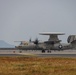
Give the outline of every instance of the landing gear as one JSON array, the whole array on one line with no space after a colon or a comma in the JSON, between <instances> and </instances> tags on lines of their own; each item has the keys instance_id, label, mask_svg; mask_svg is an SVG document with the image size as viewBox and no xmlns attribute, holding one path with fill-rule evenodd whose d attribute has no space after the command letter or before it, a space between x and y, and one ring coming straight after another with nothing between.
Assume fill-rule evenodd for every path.
<instances>
[{"instance_id":1,"label":"landing gear","mask_svg":"<svg viewBox=\"0 0 76 75\"><path fill-rule=\"evenodd\" d=\"M22 53L22 51L19 51L19 53Z\"/></svg>"},{"instance_id":2,"label":"landing gear","mask_svg":"<svg viewBox=\"0 0 76 75\"><path fill-rule=\"evenodd\" d=\"M45 50L42 50L42 53L45 53Z\"/></svg>"},{"instance_id":3,"label":"landing gear","mask_svg":"<svg viewBox=\"0 0 76 75\"><path fill-rule=\"evenodd\" d=\"M51 50L46 51L49 53L51 53ZM45 53L45 50L42 50L42 53Z\"/></svg>"},{"instance_id":4,"label":"landing gear","mask_svg":"<svg viewBox=\"0 0 76 75\"><path fill-rule=\"evenodd\" d=\"M49 53L51 53L51 50L46 51Z\"/></svg>"}]
</instances>

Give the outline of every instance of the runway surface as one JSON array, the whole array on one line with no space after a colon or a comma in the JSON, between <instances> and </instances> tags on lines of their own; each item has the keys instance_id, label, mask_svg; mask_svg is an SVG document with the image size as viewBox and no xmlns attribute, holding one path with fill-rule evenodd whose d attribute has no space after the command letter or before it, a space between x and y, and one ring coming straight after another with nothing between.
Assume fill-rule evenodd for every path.
<instances>
[{"instance_id":1,"label":"runway surface","mask_svg":"<svg viewBox=\"0 0 76 75\"><path fill-rule=\"evenodd\" d=\"M70 58L76 58L76 54L41 54L35 55L31 55L27 54L29 55L16 54L0 54L0 57L16 57L20 56L29 57L57 57Z\"/></svg>"},{"instance_id":2,"label":"runway surface","mask_svg":"<svg viewBox=\"0 0 76 75\"><path fill-rule=\"evenodd\" d=\"M71 58L76 58L76 50L71 50L57 51L52 51L51 53L47 53L47 51L44 53L43 53L40 51L34 51L30 50L26 51L25 50L21 51L17 50L0 50L0 57L4 57L5 56L10 57L14 56L13 57L19 56L32 57L63 57L68 58L66 57Z\"/></svg>"}]
</instances>

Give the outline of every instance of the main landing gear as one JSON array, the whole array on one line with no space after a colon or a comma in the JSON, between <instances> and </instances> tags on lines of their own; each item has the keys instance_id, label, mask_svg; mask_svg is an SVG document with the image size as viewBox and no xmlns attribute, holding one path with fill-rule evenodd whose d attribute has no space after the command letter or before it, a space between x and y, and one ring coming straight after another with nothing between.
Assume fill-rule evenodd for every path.
<instances>
[{"instance_id":1,"label":"main landing gear","mask_svg":"<svg viewBox=\"0 0 76 75\"><path fill-rule=\"evenodd\" d=\"M51 53L51 50L47 50L47 53ZM45 53L45 50L42 50L42 53Z\"/></svg>"},{"instance_id":2,"label":"main landing gear","mask_svg":"<svg viewBox=\"0 0 76 75\"><path fill-rule=\"evenodd\" d=\"M46 51L49 53L51 53L51 50Z\"/></svg>"},{"instance_id":3,"label":"main landing gear","mask_svg":"<svg viewBox=\"0 0 76 75\"><path fill-rule=\"evenodd\" d=\"M42 53L45 53L45 50L42 50Z\"/></svg>"}]
</instances>

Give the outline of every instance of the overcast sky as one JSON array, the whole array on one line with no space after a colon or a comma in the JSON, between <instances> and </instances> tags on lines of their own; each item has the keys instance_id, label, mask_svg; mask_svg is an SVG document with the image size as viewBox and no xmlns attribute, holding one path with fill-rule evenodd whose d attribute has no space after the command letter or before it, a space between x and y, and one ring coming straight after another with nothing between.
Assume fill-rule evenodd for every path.
<instances>
[{"instance_id":1,"label":"overcast sky","mask_svg":"<svg viewBox=\"0 0 76 75\"><path fill-rule=\"evenodd\" d=\"M43 31L52 32L62 32L66 33L66 35L61 37L62 40L65 41L66 41L68 36L71 34L76 34L76 0L0 0L0 40L3 40L11 44L14 44L14 41L25 40L29 40L29 38L32 38L33 41L37 36L40 40L44 40L46 39L47 41L47 37L46 36L42 36L37 33L41 32L45 32Z\"/></svg>"}]
</instances>

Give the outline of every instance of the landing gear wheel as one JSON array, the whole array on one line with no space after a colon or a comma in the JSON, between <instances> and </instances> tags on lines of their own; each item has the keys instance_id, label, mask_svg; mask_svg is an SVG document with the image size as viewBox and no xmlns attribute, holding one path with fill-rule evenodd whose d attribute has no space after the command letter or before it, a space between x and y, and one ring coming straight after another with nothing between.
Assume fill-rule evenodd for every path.
<instances>
[{"instance_id":1,"label":"landing gear wheel","mask_svg":"<svg viewBox=\"0 0 76 75\"><path fill-rule=\"evenodd\" d=\"M50 52L51 54L51 49Z\"/></svg>"},{"instance_id":2,"label":"landing gear wheel","mask_svg":"<svg viewBox=\"0 0 76 75\"><path fill-rule=\"evenodd\" d=\"M42 50L42 53L45 53L45 50Z\"/></svg>"},{"instance_id":3,"label":"landing gear wheel","mask_svg":"<svg viewBox=\"0 0 76 75\"><path fill-rule=\"evenodd\" d=\"M49 53L51 53L51 50L46 51Z\"/></svg>"},{"instance_id":4,"label":"landing gear wheel","mask_svg":"<svg viewBox=\"0 0 76 75\"><path fill-rule=\"evenodd\" d=\"M49 53L49 49L47 52Z\"/></svg>"},{"instance_id":5,"label":"landing gear wheel","mask_svg":"<svg viewBox=\"0 0 76 75\"><path fill-rule=\"evenodd\" d=\"M22 53L22 51L19 51L19 53Z\"/></svg>"}]
</instances>

